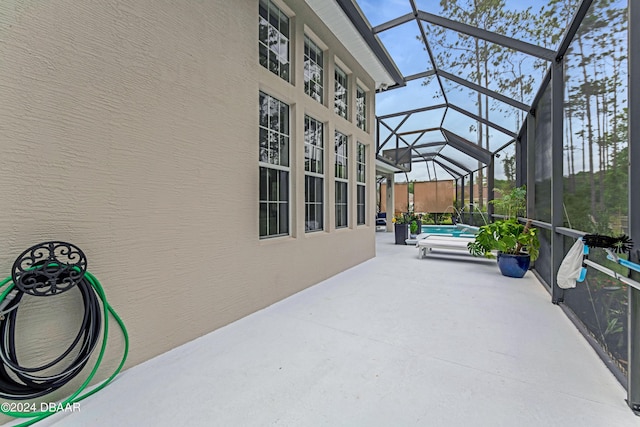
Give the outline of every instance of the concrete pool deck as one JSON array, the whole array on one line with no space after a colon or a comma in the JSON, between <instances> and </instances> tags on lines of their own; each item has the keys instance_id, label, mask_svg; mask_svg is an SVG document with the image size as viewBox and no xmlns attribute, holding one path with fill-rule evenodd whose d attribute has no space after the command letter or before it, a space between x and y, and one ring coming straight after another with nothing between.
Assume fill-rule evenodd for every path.
<instances>
[{"instance_id":1,"label":"concrete pool deck","mask_svg":"<svg viewBox=\"0 0 640 427\"><path fill-rule=\"evenodd\" d=\"M415 247L394 245L394 233L378 232L376 257L280 302L122 373L109 387L82 402L80 412L58 414L36 425L40 426L374 426L477 426L562 427L639 426L640 421L625 404L625 391L559 307L551 304L549 294L529 271L523 280L501 277L495 262L444 252L418 260Z\"/></svg>"}]
</instances>

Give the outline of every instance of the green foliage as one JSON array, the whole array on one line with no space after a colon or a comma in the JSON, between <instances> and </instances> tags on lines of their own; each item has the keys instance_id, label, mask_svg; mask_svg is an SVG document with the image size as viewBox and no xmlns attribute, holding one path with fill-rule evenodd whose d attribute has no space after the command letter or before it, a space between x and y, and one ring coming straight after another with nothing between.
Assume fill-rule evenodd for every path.
<instances>
[{"instance_id":1,"label":"green foliage","mask_svg":"<svg viewBox=\"0 0 640 427\"><path fill-rule=\"evenodd\" d=\"M515 153L511 155L506 155L502 162L506 179L509 182L515 182L516 178L516 158Z\"/></svg>"},{"instance_id":2,"label":"green foliage","mask_svg":"<svg viewBox=\"0 0 640 427\"><path fill-rule=\"evenodd\" d=\"M519 216L524 216L526 209L526 186L512 188L507 194L502 189L495 188L494 192L499 194L501 197L496 198L490 202L496 207L496 212L504 215L508 218L516 218Z\"/></svg>"},{"instance_id":3,"label":"green foliage","mask_svg":"<svg viewBox=\"0 0 640 427\"><path fill-rule=\"evenodd\" d=\"M627 11L626 4L603 0L588 9L587 14L565 56L566 71L566 88L565 121L568 132L565 143L565 160L568 174L564 181L565 226L591 233L610 234L625 232L628 210L628 117L627 84L628 80Z\"/></svg>"},{"instance_id":4,"label":"green foliage","mask_svg":"<svg viewBox=\"0 0 640 427\"><path fill-rule=\"evenodd\" d=\"M507 220L500 220L480 227L474 242L469 243L467 246L470 253L475 256L483 256L489 258L494 258L492 251L498 251L509 254L524 254L528 253L533 261L538 258L540 243L537 234L537 229L520 223L515 219L509 219Z\"/></svg>"},{"instance_id":5,"label":"green foliage","mask_svg":"<svg viewBox=\"0 0 640 427\"><path fill-rule=\"evenodd\" d=\"M391 221L396 224L408 224L411 226L415 225L416 227L421 226L422 222L419 216L411 212L407 212L396 215ZM410 230L414 230L411 227Z\"/></svg>"},{"instance_id":6,"label":"green foliage","mask_svg":"<svg viewBox=\"0 0 640 427\"><path fill-rule=\"evenodd\" d=\"M619 221L628 213L628 164L625 158L629 149L626 147L619 152L617 157L620 161L617 167L595 173L595 181L599 181L601 173L605 184L602 192L598 187L596 194L595 210L591 208L591 186L589 172L580 172L564 179L565 226L590 233L596 233L608 235L624 232ZM604 203L599 203L602 197Z\"/></svg>"},{"instance_id":7,"label":"green foliage","mask_svg":"<svg viewBox=\"0 0 640 427\"><path fill-rule=\"evenodd\" d=\"M499 199L492 201L507 217L503 220L498 220L494 222L480 227L474 241L467 245L469 252L475 256L483 256L489 258L494 258L492 250L515 255L528 253L533 261L538 258L540 243L538 237L538 230L531 226L531 222L524 224L518 223L517 216L524 213L526 206L526 187L522 186L513 189Z\"/></svg>"},{"instance_id":8,"label":"green foliage","mask_svg":"<svg viewBox=\"0 0 640 427\"><path fill-rule=\"evenodd\" d=\"M410 224L410 233L413 234L418 234L419 230L420 226L421 228L421 223L419 219L414 219Z\"/></svg>"},{"instance_id":9,"label":"green foliage","mask_svg":"<svg viewBox=\"0 0 640 427\"><path fill-rule=\"evenodd\" d=\"M393 220L391 221L395 224L408 224L409 222L409 218L408 214L404 213L394 216Z\"/></svg>"},{"instance_id":10,"label":"green foliage","mask_svg":"<svg viewBox=\"0 0 640 427\"><path fill-rule=\"evenodd\" d=\"M627 320L628 308L627 287L623 285L617 280L596 271L587 274L584 292L581 296L583 306L592 309L582 313L581 319L608 353L616 360L627 360L627 351L626 342L628 324ZM606 259L605 251L593 251L591 258L597 258ZM624 373L627 367L625 363L618 365Z\"/></svg>"},{"instance_id":11,"label":"green foliage","mask_svg":"<svg viewBox=\"0 0 640 427\"><path fill-rule=\"evenodd\" d=\"M607 327L604 332L603 334L606 336L610 335L619 334L623 332L623 326L622 324L618 322L618 318L615 317L610 319L607 322Z\"/></svg>"},{"instance_id":12,"label":"green foliage","mask_svg":"<svg viewBox=\"0 0 640 427\"><path fill-rule=\"evenodd\" d=\"M433 25L429 32L429 41L432 45L436 60L442 68L484 87L497 87L500 93L523 102L536 90L536 78L528 71L531 59L511 49L480 38L461 36L452 38L450 30ZM558 18L563 17L571 17L579 0L550 0L534 10L530 7L514 7L504 0L440 0L437 14L447 18L485 30L510 35L517 38L525 38L533 36L548 48L555 49L568 23ZM475 102L478 116L489 119L491 114L513 118L516 129L521 126L524 116L477 92L459 88ZM469 131L477 133L477 143L489 148L490 132L486 126L471 125ZM533 65L543 74L548 65L545 60L534 60ZM513 168L506 176L513 176ZM505 170L514 164L505 164Z\"/></svg>"}]
</instances>

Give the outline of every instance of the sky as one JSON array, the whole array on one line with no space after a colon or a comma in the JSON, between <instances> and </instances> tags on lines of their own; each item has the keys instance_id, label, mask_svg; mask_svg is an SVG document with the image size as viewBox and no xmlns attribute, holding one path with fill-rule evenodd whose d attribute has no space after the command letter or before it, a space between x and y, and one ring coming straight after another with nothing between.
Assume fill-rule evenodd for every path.
<instances>
[{"instance_id":1,"label":"sky","mask_svg":"<svg viewBox=\"0 0 640 427\"><path fill-rule=\"evenodd\" d=\"M418 37L420 31L415 20L394 28L377 34L388 50L402 74L406 76L433 68L427 53ZM418 108L442 102L442 98L434 101L434 93L439 92L439 86L435 78L410 81L405 88L389 90L376 96L376 115L380 116ZM373 27L413 11L409 0L356 0L359 6ZM476 122L459 113L449 110L444 118L444 126L471 141L477 141ZM449 101L469 111L477 111L474 101L475 97L462 87L451 83L445 83ZM451 175L437 166L427 168L422 162L413 166L413 171L408 175L409 180L451 179ZM404 124L401 130L406 130L439 127L443 117L444 109L421 114L420 121L415 120L413 125ZM493 122L515 132L517 128L513 114L517 114L518 110L499 102L498 108L509 111L511 115L506 117L498 111L490 111L490 118ZM539 0L506 0L507 8L521 10L530 7L534 10L539 10L543 2ZM430 13L440 14L439 0L416 0L417 9ZM490 150L495 150L508 142L511 138L500 132L491 130ZM536 74L536 89L542 80L543 70L534 71L532 58L521 55L524 68ZM472 169L477 169L477 162L471 161L463 155L458 154L456 158L464 159L464 165L473 165ZM431 142L438 138L437 132L432 132L419 142ZM496 179L504 178L503 167L496 167ZM389 123L393 128L403 117L399 117ZM381 135L383 141L390 132L383 128ZM395 178L399 181L405 180L404 174L397 174ZM458 37L456 33L451 32L451 37ZM489 86L495 91L499 88Z\"/></svg>"}]
</instances>

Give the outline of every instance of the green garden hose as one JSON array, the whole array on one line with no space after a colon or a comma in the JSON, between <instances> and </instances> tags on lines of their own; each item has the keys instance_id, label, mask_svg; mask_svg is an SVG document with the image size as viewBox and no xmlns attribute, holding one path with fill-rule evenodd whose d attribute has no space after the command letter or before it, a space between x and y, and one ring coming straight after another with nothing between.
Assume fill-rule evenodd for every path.
<instances>
[{"instance_id":1,"label":"green garden hose","mask_svg":"<svg viewBox=\"0 0 640 427\"><path fill-rule=\"evenodd\" d=\"M97 278L87 270L82 271L77 267L72 267L70 275L81 274L89 292L95 293L89 297L102 301L102 317L104 322L100 352L90 373L86 379L74 393L63 401L53 404L41 404L41 410L23 412L12 410L12 408L20 407L25 408L30 404L32 408L36 408L35 404L26 403L22 404L11 403L7 402L0 404L0 412L16 418L30 418L17 426L26 426L31 425L65 408L74 407L77 403L107 386L117 375L123 367L127 357L129 346L128 334L123 321L108 302L103 288ZM124 338L124 348L121 361L113 373L105 380L97 386L83 393L94 377L103 359L106 350L109 328L109 314L111 314L120 327ZM22 291L16 287L13 275L0 282L0 306L6 307L11 305L11 309L3 311L1 320L5 322L4 316L8 313L15 319L19 301L22 297ZM24 371L20 371L18 376L26 386L21 383L16 384L27 389L30 384L35 384L34 396L41 396L47 393L38 393L44 386L40 383L34 383L30 381L32 369L23 368ZM76 372L58 374L50 377L56 380L67 375L67 381L74 377L86 364L93 347L87 349L84 343L82 350L89 354L76 366ZM3 362L13 367L13 360L5 354L16 356L13 347L8 353L4 348L2 354ZM0 347L7 345L13 346L13 335L0 343ZM90 327L95 330L100 328L100 319L95 317L93 323ZM63 355L45 367L55 364L68 354L69 350ZM83 292L83 299L85 303L85 321L87 316L87 298ZM11 380L6 374L6 367L2 365L2 376ZM57 267L57 264L50 263L39 268ZM72 345L76 344L81 334L80 332ZM30 268L33 273L38 268ZM31 398L29 396L16 399Z\"/></svg>"}]
</instances>

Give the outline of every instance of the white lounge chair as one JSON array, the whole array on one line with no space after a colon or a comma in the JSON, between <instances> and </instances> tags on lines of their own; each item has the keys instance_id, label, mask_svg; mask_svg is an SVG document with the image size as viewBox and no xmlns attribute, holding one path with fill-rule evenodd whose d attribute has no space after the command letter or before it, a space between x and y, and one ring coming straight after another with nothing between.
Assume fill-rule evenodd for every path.
<instances>
[{"instance_id":1,"label":"white lounge chair","mask_svg":"<svg viewBox=\"0 0 640 427\"><path fill-rule=\"evenodd\" d=\"M418 248L418 256L421 260L429 252L431 252L434 248L438 249L457 250L463 251L468 253L467 244L474 241L474 238L464 237L430 235L422 239L421 239L416 242L416 248Z\"/></svg>"}]
</instances>

